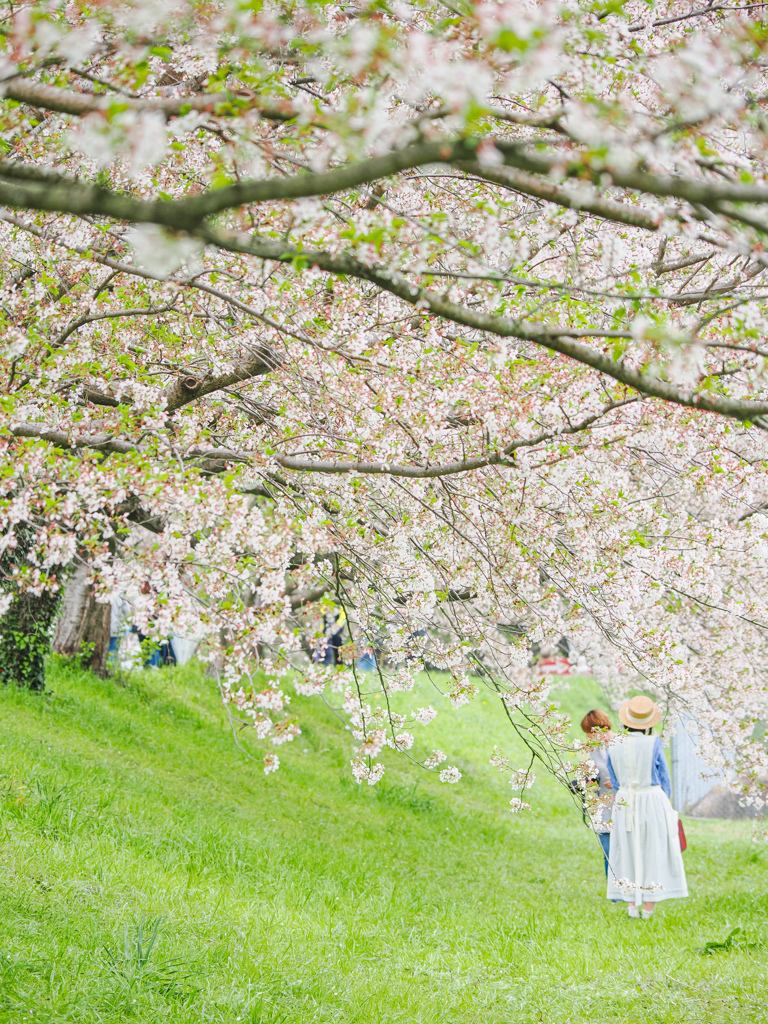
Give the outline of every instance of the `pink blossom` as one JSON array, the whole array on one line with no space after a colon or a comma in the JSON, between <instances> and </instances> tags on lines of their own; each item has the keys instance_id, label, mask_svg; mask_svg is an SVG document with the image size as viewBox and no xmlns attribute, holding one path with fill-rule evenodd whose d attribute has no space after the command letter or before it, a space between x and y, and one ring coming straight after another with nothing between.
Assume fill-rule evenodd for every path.
<instances>
[{"instance_id":1,"label":"pink blossom","mask_svg":"<svg viewBox=\"0 0 768 1024\"><path fill-rule=\"evenodd\" d=\"M386 767L380 763L375 763L369 766L362 757L358 757L350 762L353 775L357 783L360 784L365 781L369 785L373 785L380 780L383 775Z\"/></svg>"},{"instance_id":2,"label":"pink blossom","mask_svg":"<svg viewBox=\"0 0 768 1024\"><path fill-rule=\"evenodd\" d=\"M439 749L435 749L423 762L425 767L432 770L447 759L447 755Z\"/></svg>"},{"instance_id":3,"label":"pink blossom","mask_svg":"<svg viewBox=\"0 0 768 1024\"><path fill-rule=\"evenodd\" d=\"M415 721L426 726L436 717L437 713L431 705L425 708L419 708L417 712L412 712L412 716Z\"/></svg>"},{"instance_id":4,"label":"pink blossom","mask_svg":"<svg viewBox=\"0 0 768 1024\"><path fill-rule=\"evenodd\" d=\"M569 642L568 668L593 675L613 703L639 685L663 702L670 729L682 715L696 724L700 752L750 804L761 804L768 755L754 728L768 715L764 681L768 595L766 388L766 259L758 212L768 204L768 134L754 107L768 80L759 46L762 12L625 4L597 15L588 4L484 2L444 27L444 5L394 6L362 20L338 5L181 3L142 5L142 38L163 41L163 54L138 52L131 5L49 5L37 18L19 4L5 24L2 126L27 202L0 213L3 401L0 424L0 614L20 592L59 594L81 564L97 601L125 600L127 621L152 638L195 637L234 724L278 745L298 736L304 702L322 699L340 718L339 740L368 783L381 776L365 759L413 749L405 721L431 722L432 706L405 715L392 708L426 668L455 709L480 696L495 710L499 745L510 727L586 789L587 768L547 673ZM496 752L490 761L522 791L533 777ZM67 70L85 61L102 89ZM32 185L47 171L58 174L55 191ZM436 750L423 763L434 771L447 757Z\"/></svg>"}]
</instances>

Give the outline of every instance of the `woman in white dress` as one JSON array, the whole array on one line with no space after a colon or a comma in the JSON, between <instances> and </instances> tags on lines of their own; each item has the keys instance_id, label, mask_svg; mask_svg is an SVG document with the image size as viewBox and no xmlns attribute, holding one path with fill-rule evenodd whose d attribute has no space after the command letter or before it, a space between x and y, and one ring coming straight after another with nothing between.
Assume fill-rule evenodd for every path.
<instances>
[{"instance_id":1,"label":"woman in white dress","mask_svg":"<svg viewBox=\"0 0 768 1024\"><path fill-rule=\"evenodd\" d=\"M648 919L657 901L686 896L688 892L680 845L677 814L670 804L671 785L661 739L652 735L652 728L661 719L661 712L649 697L638 696L625 703L619 710L619 718L629 732L613 740L608 751L608 769L615 795L609 853L607 898L627 901L629 917Z\"/></svg>"}]
</instances>

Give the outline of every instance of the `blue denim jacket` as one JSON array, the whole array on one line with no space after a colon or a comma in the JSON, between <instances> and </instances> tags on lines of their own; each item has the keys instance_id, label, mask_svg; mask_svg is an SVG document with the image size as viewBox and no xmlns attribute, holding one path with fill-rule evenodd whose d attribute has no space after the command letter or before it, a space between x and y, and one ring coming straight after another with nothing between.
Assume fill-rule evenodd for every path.
<instances>
[{"instance_id":1,"label":"blue denim jacket","mask_svg":"<svg viewBox=\"0 0 768 1024\"><path fill-rule=\"evenodd\" d=\"M661 739L657 736L654 746L651 784L660 786L669 799L671 796L671 782L669 772L664 753ZM614 793L618 792L620 787L612 765L609 752L607 760L608 771Z\"/></svg>"}]
</instances>

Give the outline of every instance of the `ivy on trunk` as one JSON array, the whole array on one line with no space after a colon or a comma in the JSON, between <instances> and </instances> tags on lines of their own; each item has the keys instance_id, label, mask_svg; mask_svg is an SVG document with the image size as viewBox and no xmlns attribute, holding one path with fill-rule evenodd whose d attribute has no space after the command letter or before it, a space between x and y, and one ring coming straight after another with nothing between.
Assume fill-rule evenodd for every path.
<instances>
[{"instance_id":1,"label":"ivy on trunk","mask_svg":"<svg viewBox=\"0 0 768 1024\"><path fill-rule=\"evenodd\" d=\"M50 649L53 627L60 600L60 594L46 591L40 595L29 592L20 592L14 599L9 609L0 622L0 682L7 684L11 683L37 691L42 691L45 686L45 662Z\"/></svg>"}]
</instances>

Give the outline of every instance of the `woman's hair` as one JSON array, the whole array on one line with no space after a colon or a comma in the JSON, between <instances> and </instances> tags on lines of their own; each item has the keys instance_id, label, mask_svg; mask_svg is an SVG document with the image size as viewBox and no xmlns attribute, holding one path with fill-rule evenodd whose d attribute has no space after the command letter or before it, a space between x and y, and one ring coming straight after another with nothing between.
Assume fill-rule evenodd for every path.
<instances>
[{"instance_id":1,"label":"woman's hair","mask_svg":"<svg viewBox=\"0 0 768 1024\"><path fill-rule=\"evenodd\" d=\"M597 709L593 709L586 714L581 723L582 732L589 733L596 729L606 729L610 730L612 727L609 717L603 712Z\"/></svg>"}]
</instances>

